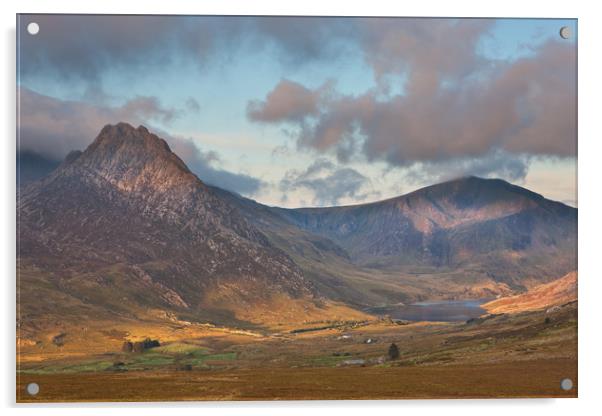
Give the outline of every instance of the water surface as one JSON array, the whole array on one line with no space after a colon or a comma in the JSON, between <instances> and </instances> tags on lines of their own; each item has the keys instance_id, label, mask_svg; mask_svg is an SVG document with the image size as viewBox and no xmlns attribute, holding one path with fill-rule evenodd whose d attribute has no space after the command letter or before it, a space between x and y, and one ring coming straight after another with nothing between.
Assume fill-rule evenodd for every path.
<instances>
[{"instance_id":1,"label":"water surface","mask_svg":"<svg viewBox=\"0 0 602 416\"><path fill-rule=\"evenodd\" d=\"M489 301L491 299L473 299L469 300L454 300L432 301L419 302L407 305L392 305L384 307L375 307L368 310L371 313L381 315L388 315L394 319L399 319L411 321L439 321L448 322L465 321L471 318L475 318L487 313L480 305Z\"/></svg>"}]
</instances>

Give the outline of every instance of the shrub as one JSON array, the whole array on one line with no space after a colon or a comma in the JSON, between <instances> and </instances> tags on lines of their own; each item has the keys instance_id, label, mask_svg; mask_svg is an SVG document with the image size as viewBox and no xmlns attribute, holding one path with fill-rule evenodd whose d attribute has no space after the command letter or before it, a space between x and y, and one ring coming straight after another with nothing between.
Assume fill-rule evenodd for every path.
<instances>
[{"instance_id":1,"label":"shrub","mask_svg":"<svg viewBox=\"0 0 602 416\"><path fill-rule=\"evenodd\" d=\"M65 342L65 337L68 335L64 332L57 335L52 338L52 343L57 346L61 347L63 346Z\"/></svg>"},{"instance_id":2,"label":"shrub","mask_svg":"<svg viewBox=\"0 0 602 416\"><path fill-rule=\"evenodd\" d=\"M160 346L160 344L158 340L151 340L150 338L146 338L143 342L143 345L144 349L148 349L158 347Z\"/></svg>"},{"instance_id":3,"label":"shrub","mask_svg":"<svg viewBox=\"0 0 602 416\"><path fill-rule=\"evenodd\" d=\"M160 346L159 340L152 340L149 338L144 339L146 340L135 342L124 342L122 349L125 352L130 352L141 353L148 349L154 348Z\"/></svg>"},{"instance_id":4,"label":"shrub","mask_svg":"<svg viewBox=\"0 0 602 416\"><path fill-rule=\"evenodd\" d=\"M399 358L400 354L399 349L395 343L392 343L389 348L388 353L389 359L392 360L396 360Z\"/></svg>"}]
</instances>

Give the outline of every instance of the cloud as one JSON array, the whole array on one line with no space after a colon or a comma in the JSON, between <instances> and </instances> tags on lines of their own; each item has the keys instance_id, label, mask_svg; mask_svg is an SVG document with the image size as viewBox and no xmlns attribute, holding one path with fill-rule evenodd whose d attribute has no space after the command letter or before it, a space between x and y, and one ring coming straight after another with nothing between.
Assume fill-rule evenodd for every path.
<instances>
[{"instance_id":1,"label":"cloud","mask_svg":"<svg viewBox=\"0 0 602 416\"><path fill-rule=\"evenodd\" d=\"M530 156L561 157L576 157L576 107L575 70L576 57L574 46L557 42L547 42L534 55L508 63L484 63L476 58L471 60L473 68L449 61L445 58L433 58L432 65L438 65L431 75L425 75L421 69L431 63L426 57L405 61L406 71L421 73L409 77L405 93L384 97L377 90L354 96L329 94L326 98L315 91L303 91L304 96L318 97L320 101L304 114L297 110L294 117L273 117L273 123L283 123L295 132L298 147L324 152L331 152L344 162L358 154L369 161L380 160L388 162L391 166L408 168L417 164L449 166L450 162L459 163L467 170L472 167L473 174L483 170L482 162L489 160L499 162L500 173L512 176L519 163L512 167L507 163L512 156L522 163ZM271 108L277 102L293 102L291 98L285 97L280 82L273 91L266 96L261 108ZM388 60L373 58L380 73L403 69ZM458 54L467 54L462 45ZM435 41L443 36L434 34ZM447 54L457 54L452 48Z\"/></svg>"},{"instance_id":2,"label":"cloud","mask_svg":"<svg viewBox=\"0 0 602 416\"><path fill-rule=\"evenodd\" d=\"M62 159L69 151L86 148L104 125L121 121L128 122L135 125L155 121L168 122L177 116L178 110L164 107L156 97L148 97L138 96L117 107L100 106L78 101L62 100L40 94L21 86L18 92L19 112L20 147L24 150L30 150L53 159Z\"/></svg>"},{"instance_id":3,"label":"cloud","mask_svg":"<svg viewBox=\"0 0 602 416\"><path fill-rule=\"evenodd\" d=\"M253 51L268 51L276 55L284 64L297 67L310 62L338 59L353 51L361 50L367 63L373 68L377 77L387 73L398 73L406 70L408 66L461 74L470 68L475 58L474 47L480 35L493 25L494 20L490 19L352 18L321 17L241 16L63 15L31 15L21 15L20 58L22 74L49 72L67 79L76 78L98 82L103 73L125 67L136 68L167 64L189 58L202 66L210 65L213 60L235 55L242 49ZM40 25L40 36L28 36L26 26L32 20Z\"/></svg>"},{"instance_id":4,"label":"cloud","mask_svg":"<svg viewBox=\"0 0 602 416\"><path fill-rule=\"evenodd\" d=\"M49 72L68 79L76 77L88 80L98 81L102 72L107 69L129 65L138 65L165 62L170 55L160 50L175 41L169 34L174 24L174 19L162 16L136 16L66 15L30 15L22 16L20 53L21 71L25 75L42 71ZM41 28L38 36L29 36L26 31L28 21L36 21Z\"/></svg>"},{"instance_id":5,"label":"cloud","mask_svg":"<svg viewBox=\"0 0 602 416\"><path fill-rule=\"evenodd\" d=\"M194 98L193 97L189 97L186 101L186 107L190 113L199 113L201 108L199 102Z\"/></svg>"},{"instance_id":6,"label":"cloud","mask_svg":"<svg viewBox=\"0 0 602 416\"><path fill-rule=\"evenodd\" d=\"M472 175L472 176L498 178L513 182L523 182L528 174L530 158L526 156L519 156L498 150L478 158L461 158L435 163L420 163L409 168L405 174L405 179L412 183L419 184L428 184L437 183L449 180Z\"/></svg>"},{"instance_id":7,"label":"cloud","mask_svg":"<svg viewBox=\"0 0 602 416\"><path fill-rule=\"evenodd\" d=\"M303 189L311 191L313 195L313 204L322 206L327 205L338 205L340 200L344 198L349 198L358 202L366 200L369 197L380 197L379 193L367 188L371 188L371 184L369 179L352 168L339 168L332 162L324 158L320 158L315 161L303 171L293 170L289 170L280 182L279 187L286 199L286 193Z\"/></svg>"},{"instance_id":8,"label":"cloud","mask_svg":"<svg viewBox=\"0 0 602 416\"><path fill-rule=\"evenodd\" d=\"M245 35L250 37L262 47L266 44L274 47L281 61L286 65L297 67L315 61L321 61L340 58L355 48L358 32L357 27L360 19L356 19L332 17L295 17L263 16L245 18L249 23Z\"/></svg>"},{"instance_id":9,"label":"cloud","mask_svg":"<svg viewBox=\"0 0 602 416\"><path fill-rule=\"evenodd\" d=\"M296 66L315 60L321 60L346 53L343 47L354 32L353 26L343 19L294 17L217 16L87 15L32 15L21 15L20 36L20 67L21 75L51 74L57 78L70 81L76 79L92 84L98 84L106 72L111 71L113 76L119 75L119 70L125 68L133 70L187 61L192 61L202 68L217 62L223 62L241 50L262 51L268 49L280 57L283 63ZM29 36L26 30L27 22L36 21L41 28L38 36Z\"/></svg>"},{"instance_id":10,"label":"cloud","mask_svg":"<svg viewBox=\"0 0 602 416\"><path fill-rule=\"evenodd\" d=\"M21 15L19 56L21 82L27 84L29 77L47 77L53 81L83 86L87 103L63 101L60 105L39 97L29 97L36 114L27 114L27 106L22 106L22 144L50 156L63 156L72 148L83 148L104 123L122 120L135 124L157 121L168 123L185 112L196 113L202 108L193 96L183 102L181 109L166 108L154 97L134 97L120 107L106 105L111 102L101 83L105 76L122 83L132 82L145 73L170 64L196 64L201 68L227 62L238 54L252 52L267 53L294 71L304 71L304 66L318 61L344 63L346 54L359 55L371 70L377 86L354 96L338 93L333 82L314 88L283 78L265 96L248 102L247 118L254 122L276 125L293 138L297 148L334 156L342 164L353 160L384 161L392 168L399 167L418 178L471 174L520 178L533 157L576 158L576 48L574 43L557 41L538 46L528 56L508 63L486 59L478 51L478 42L489 33L495 19L356 18L217 16L149 16ZM229 177L212 154L191 149L187 162L205 177L245 192L262 186L259 181L246 175ZM34 19L41 27L39 36L26 35L26 24ZM315 180L333 175L340 167L322 171ZM354 174L340 174L350 180ZM299 187L308 190L311 182ZM186 138L170 138L170 143Z\"/></svg>"},{"instance_id":11,"label":"cloud","mask_svg":"<svg viewBox=\"0 0 602 416\"><path fill-rule=\"evenodd\" d=\"M491 28L495 21L491 19L409 18L365 18L358 23L358 41L364 53L365 60L371 67L377 80L384 81L383 77L388 74L405 74L408 78L408 93L431 91L437 88L440 79L461 79L472 73L474 69L482 64L484 60L476 53L476 46L481 36Z\"/></svg>"},{"instance_id":12,"label":"cloud","mask_svg":"<svg viewBox=\"0 0 602 416\"><path fill-rule=\"evenodd\" d=\"M311 90L305 87L300 84L283 78L268 95L264 101L253 100L248 103L247 110L247 117L251 120L261 122L301 122L308 116L316 115L319 110L319 104L328 88L328 83L315 90Z\"/></svg>"},{"instance_id":13,"label":"cloud","mask_svg":"<svg viewBox=\"0 0 602 416\"><path fill-rule=\"evenodd\" d=\"M152 121L168 122L178 115L179 110L164 107L156 97L137 97L118 107L100 106L78 101L66 101L39 94L21 86L18 93L19 107L19 152L33 152L41 157L53 160L62 160L71 150L83 150L90 144L104 125L123 121L135 125L144 124L152 128ZM263 184L259 179L247 175L230 172L219 167L220 157L214 152L202 152L191 139L174 136L153 128L161 135L199 178L207 183L249 196L257 192Z\"/></svg>"},{"instance_id":14,"label":"cloud","mask_svg":"<svg viewBox=\"0 0 602 416\"><path fill-rule=\"evenodd\" d=\"M221 161L220 157L216 152L210 151L203 151L196 146L192 139L171 136L162 134L169 143L173 152L177 154L186 163L190 170L196 174L203 182L212 185L247 196L253 196L262 189L265 185L260 179L241 173L235 173L222 169L217 166Z\"/></svg>"}]
</instances>

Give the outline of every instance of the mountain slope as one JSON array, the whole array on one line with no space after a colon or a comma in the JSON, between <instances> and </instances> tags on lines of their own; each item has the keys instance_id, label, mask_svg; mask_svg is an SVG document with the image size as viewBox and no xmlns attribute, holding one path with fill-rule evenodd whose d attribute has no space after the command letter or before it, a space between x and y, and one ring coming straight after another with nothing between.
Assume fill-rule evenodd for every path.
<instances>
[{"instance_id":1,"label":"mountain slope","mask_svg":"<svg viewBox=\"0 0 602 416\"><path fill-rule=\"evenodd\" d=\"M291 223L305 230L329 239L346 251L356 264L373 268L421 271L471 269L475 271L483 271L497 281L519 286L526 276L547 280L576 268L576 242L577 210L501 180L492 180L469 177L431 186L400 197L364 205L324 208L288 209L273 208Z\"/></svg>"},{"instance_id":2,"label":"mountain slope","mask_svg":"<svg viewBox=\"0 0 602 416\"><path fill-rule=\"evenodd\" d=\"M489 313L514 313L518 312L542 309L552 306L562 305L577 300L577 272L571 272L560 278L551 282L534 287L525 293L513 296L500 298L482 305Z\"/></svg>"},{"instance_id":3,"label":"mountain slope","mask_svg":"<svg viewBox=\"0 0 602 416\"><path fill-rule=\"evenodd\" d=\"M43 280L61 292L93 305L130 317L151 309L172 311L189 320L245 321L262 322L286 308L320 316L323 312L323 301L301 270L285 252L271 244L264 234L241 215L237 208L223 199L191 173L165 142L143 127L136 128L124 123L104 127L91 145L83 152L74 152L48 177L23 188L18 201L19 229L19 268L22 275L43 275Z\"/></svg>"}]
</instances>

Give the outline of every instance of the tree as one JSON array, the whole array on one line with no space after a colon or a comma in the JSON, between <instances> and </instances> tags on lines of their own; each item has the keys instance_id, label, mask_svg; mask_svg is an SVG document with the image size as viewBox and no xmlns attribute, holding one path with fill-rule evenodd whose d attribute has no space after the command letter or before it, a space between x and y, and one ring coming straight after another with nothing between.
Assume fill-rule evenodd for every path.
<instances>
[{"instance_id":1,"label":"tree","mask_svg":"<svg viewBox=\"0 0 602 416\"><path fill-rule=\"evenodd\" d=\"M129 341L125 341L122 346L122 351L128 353L129 353L133 351L133 343Z\"/></svg>"},{"instance_id":2,"label":"tree","mask_svg":"<svg viewBox=\"0 0 602 416\"><path fill-rule=\"evenodd\" d=\"M392 343L389 348L388 353L388 355L391 360L395 360L399 358L400 354L399 349L395 343Z\"/></svg>"}]
</instances>

